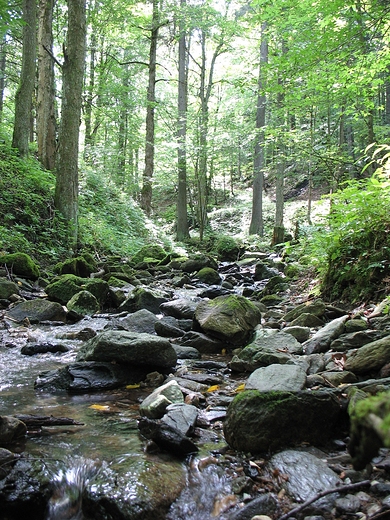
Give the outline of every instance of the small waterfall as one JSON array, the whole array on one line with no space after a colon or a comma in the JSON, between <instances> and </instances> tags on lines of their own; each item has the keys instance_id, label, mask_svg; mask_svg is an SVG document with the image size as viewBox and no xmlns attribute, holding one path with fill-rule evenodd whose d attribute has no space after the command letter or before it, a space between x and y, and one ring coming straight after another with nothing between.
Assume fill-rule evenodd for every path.
<instances>
[{"instance_id":1,"label":"small waterfall","mask_svg":"<svg viewBox=\"0 0 390 520\"><path fill-rule=\"evenodd\" d=\"M83 520L82 505L83 492L88 485L96 476L100 468L100 462L81 457L79 458L70 458L66 459L52 477L53 481L53 494L49 501L46 520Z\"/></svg>"}]
</instances>

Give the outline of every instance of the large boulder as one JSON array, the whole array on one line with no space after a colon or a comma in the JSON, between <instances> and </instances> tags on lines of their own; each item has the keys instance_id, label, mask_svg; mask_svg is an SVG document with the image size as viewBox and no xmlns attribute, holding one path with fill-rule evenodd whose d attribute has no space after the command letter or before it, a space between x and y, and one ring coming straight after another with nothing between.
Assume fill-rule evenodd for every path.
<instances>
[{"instance_id":1,"label":"large boulder","mask_svg":"<svg viewBox=\"0 0 390 520\"><path fill-rule=\"evenodd\" d=\"M225 439L232 448L242 452L261 453L277 450L283 447L293 446L305 442L316 445L322 445L337 436L344 425L345 413L335 395L330 392L306 391L295 393L279 391L265 392L260 392L256 390L247 390L236 396L228 408L224 428Z\"/></svg>"},{"instance_id":2,"label":"large boulder","mask_svg":"<svg viewBox=\"0 0 390 520\"><path fill-rule=\"evenodd\" d=\"M291 322L299 316L304 313L313 315L318 317L322 317L325 313L326 307L323 301L318 299L311 302L307 302L299 305L284 315L283 320L287 322Z\"/></svg>"},{"instance_id":3,"label":"large boulder","mask_svg":"<svg viewBox=\"0 0 390 520\"><path fill-rule=\"evenodd\" d=\"M43 390L49 392L58 392L81 393L113 389L121 387L130 384L138 383L145 378L148 371L145 367L135 367L123 366L111 363L97 362L77 362L61 368L41 373L36 380L34 385L36 389Z\"/></svg>"},{"instance_id":4,"label":"large boulder","mask_svg":"<svg viewBox=\"0 0 390 520\"><path fill-rule=\"evenodd\" d=\"M198 304L194 301L183 298L177 298L161 304L160 309L165 315L174 317L178 319L193 319L196 309Z\"/></svg>"},{"instance_id":5,"label":"large boulder","mask_svg":"<svg viewBox=\"0 0 390 520\"><path fill-rule=\"evenodd\" d=\"M296 365L282 365L274 364L266 367L259 368L250 375L248 379L245 387L247 390L252 389L262 391L288 391L294 392L302 390L304 388L306 381L306 373L304 369Z\"/></svg>"},{"instance_id":6,"label":"large boulder","mask_svg":"<svg viewBox=\"0 0 390 520\"><path fill-rule=\"evenodd\" d=\"M27 431L27 427L23 422L16 418L11 416L0 416L0 445L3 446L9 444L14 441L25 435Z\"/></svg>"},{"instance_id":7,"label":"large boulder","mask_svg":"<svg viewBox=\"0 0 390 520\"><path fill-rule=\"evenodd\" d=\"M237 346L242 346L246 345L253 335L255 327L261 322L261 314L257 306L252 302L244 297L236 295L219 296L212 300L199 302L195 312L195 319L201 328L205 333L224 341L229 344Z\"/></svg>"},{"instance_id":8,"label":"large boulder","mask_svg":"<svg viewBox=\"0 0 390 520\"><path fill-rule=\"evenodd\" d=\"M177 359L176 353L172 346L168 340L160 337L145 333L138 333L127 331L107 330L99 334L87 342L80 350L77 356L77 361L99 361L152 366L164 368L170 368L176 365Z\"/></svg>"},{"instance_id":9,"label":"large boulder","mask_svg":"<svg viewBox=\"0 0 390 520\"><path fill-rule=\"evenodd\" d=\"M63 262L59 263L55 266L56 271L60 274L72 274L84 278L88 278L92 273L96 272L98 268L96 263L92 255L87 253L73 258L68 259Z\"/></svg>"},{"instance_id":10,"label":"large boulder","mask_svg":"<svg viewBox=\"0 0 390 520\"><path fill-rule=\"evenodd\" d=\"M131 313L124 317L118 319L118 325L122 328L126 330L134 332L142 333L155 334L155 324L159 321L156 315L152 312L146 309L141 309L133 313Z\"/></svg>"},{"instance_id":11,"label":"large boulder","mask_svg":"<svg viewBox=\"0 0 390 520\"><path fill-rule=\"evenodd\" d=\"M107 282L98 278L83 278L70 274L66 274L61 276L56 280L48 285L45 290L50 300L60 303L65 306L74 295L82 290L87 290L94 295L102 306L105 302L109 293L109 286Z\"/></svg>"},{"instance_id":12,"label":"large boulder","mask_svg":"<svg viewBox=\"0 0 390 520\"><path fill-rule=\"evenodd\" d=\"M133 313L139 310L144 309L148 310L155 314L159 313L160 305L167 302L167 298L162 294L156 291L152 291L143 287L139 287L134 289L127 299L120 305L119 309L122 311L127 311Z\"/></svg>"},{"instance_id":13,"label":"large boulder","mask_svg":"<svg viewBox=\"0 0 390 520\"><path fill-rule=\"evenodd\" d=\"M348 314L334 319L328 323L315 334L314 334L312 338L303 343L303 349L306 354L319 353L326 352L329 348L332 341L339 337L344 331L345 327L345 323L349 318Z\"/></svg>"},{"instance_id":14,"label":"large boulder","mask_svg":"<svg viewBox=\"0 0 390 520\"><path fill-rule=\"evenodd\" d=\"M167 252L158 244L150 244L143 246L131 259L132 264L139 264L143 262L148 263L158 263L162 260L167 257Z\"/></svg>"},{"instance_id":15,"label":"large boulder","mask_svg":"<svg viewBox=\"0 0 390 520\"><path fill-rule=\"evenodd\" d=\"M38 299L23 301L7 311L7 315L14 320L21 323L24 319L28 318L31 323L38 323L44 321L59 321L66 322L66 312L61 303Z\"/></svg>"},{"instance_id":16,"label":"large boulder","mask_svg":"<svg viewBox=\"0 0 390 520\"><path fill-rule=\"evenodd\" d=\"M378 371L385 365L390 362L390 335L383 338L376 341L374 341L363 346L351 353L350 357L348 357L344 366L345 370L351 371L356 374L361 374L368 373L372 371Z\"/></svg>"},{"instance_id":17,"label":"large boulder","mask_svg":"<svg viewBox=\"0 0 390 520\"><path fill-rule=\"evenodd\" d=\"M210 267L216 270L218 269L218 265L216 261L212 258L206 255L200 253L192 256L188 259L182 263L180 267L183 272L189 273L198 272L202 269L206 267Z\"/></svg>"},{"instance_id":18,"label":"large boulder","mask_svg":"<svg viewBox=\"0 0 390 520\"><path fill-rule=\"evenodd\" d=\"M8 254L0 256L0 265L5 264L10 272L14 275L17 275L26 278L30 280L37 280L40 274L38 265L34 262L30 256L24 253L16 253Z\"/></svg>"},{"instance_id":19,"label":"large boulder","mask_svg":"<svg viewBox=\"0 0 390 520\"><path fill-rule=\"evenodd\" d=\"M8 299L12 294L19 294L19 288L17 284L5 278L1 278L0 281L0 300L4 299Z\"/></svg>"},{"instance_id":20,"label":"large boulder","mask_svg":"<svg viewBox=\"0 0 390 520\"><path fill-rule=\"evenodd\" d=\"M99 303L95 296L91 292L84 290L77 293L71 298L67 304L68 310L71 311L77 315L84 316L86 315L91 316L99 311L100 307Z\"/></svg>"}]
</instances>

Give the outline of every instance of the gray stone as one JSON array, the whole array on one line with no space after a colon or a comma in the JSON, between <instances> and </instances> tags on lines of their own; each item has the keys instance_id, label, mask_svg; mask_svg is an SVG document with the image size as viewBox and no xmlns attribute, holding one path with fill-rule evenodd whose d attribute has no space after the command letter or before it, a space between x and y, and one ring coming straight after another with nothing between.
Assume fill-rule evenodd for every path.
<instances>
[{"instance_id":1,"label":"gray stone","mask_svg":"<svg viewBox=\"0 0 390 520\"><path fill-rule=\"evenodd\" d=\"M269 462L271 467L287 477L284 482L283 486L291 497L298 502L303 502L311 498L317 494L328 489L331 489L343 483L338 475L329 468L326 463L314 455L303 451L291 450L287 450L274 455ZM311 505L309 509L305 509L305 512L317 513L331 510L338 495L335 493L322 498Z\"/></svg>"},{"instance_id":2,"label":"gray stone","mask_svg":"<svg viewBox=\"0 0 390 520\"><path fill-rule=\"evenodd\" d=\"M139 288L134 289L127 299L120 305L119 309L122 311L127 311L133 313L137 311L142 309L146 309L155 314L158 314L160 307L160 305L168 301L166 296L164 294L157 291L153 291L141 287L137 287Z\"/></svg>"},{"instance_id":3,"label":"gray stone","mask_svg":"<svg viewBox=\"0 0 390 520\"><path fill-rule=\"evenodd\" d=\"M192 319L194 316L196 308L199 303L187 299L182 298L176 299L161 304L160 309L165 315L172 316L179 319Z\"/></svg>"},{"instance_id":4,"label":"gray stone","mask_svg":"<svg viewBox=\"0 0 390 520\"><path fill-rule=\"evenodd\" d=\"M302 343L309 339L310 333L310 328L305 326L291 326L289 327L285 327L283 330L284 333L290 334L300 343Z\"/></svg>"},{"instance_id":5,"label":"gray stone","mask_svg":"<svg viewBox=\"0 0 390 520\"><path fill-rule=\"evenodd\" d=\"M306 376L305 372L301 367L294 365L281 365L276 364L265 367L259 368L250 375L248 379L245 387L247 390L252 389L264 392L271 391L290 391L295 392L303 389L306 381Z\"/></svg>"},{"instance_id":6,"label":"gray stone","mask_svg":"<svg viewBox=\"0 0 390 520\"><path fill-rule=\"evenodd\" d=\"M287 313L286 313L284 317L284 321L290 322L294 320L303 313L308 313L315 316L320 317L324 315L326 307L323 301L319 299L311 302L304 303L296 307Z\"/></svg>"},{"instance_id":7,"label":"gray stone","mask_svg":"<svg viewBox=\"0 0 390 520\"><path fill-rule=\"evenodd\" d=\"M253 334L254 329L261 322L261 314L256 305L246 298L238 295L229 295L227 296L221 296L209 301L203 301L198 304L195 313L195 319L203 331L211 336L236 346L243 346L247 344Z\"/></svg>"},{"instance_id":8,"label":"gray stone","mask_svg":"<svg viewBox=\"0 0 390 520\"><path fill-rule=\"evenodd\" d=\"M171 426L179 431L184 435L189 435L193 432L198 414L198 410L195 406L184 403L174 403L167 406L165 415L162 417L162 421Z\"/></svg>"},{"instance_id":9,"label":"gray stone","mask_svg":"<svg viewBox=\"0 0 390 520\"><path fill-rule=\"evenodd\" d=\"M339 498L335 501L336 510L343 514L352 514L358 512L361 506L360 499L356 496L348 493L345 497Z\"/></svg>"},{"instance_id":10,"label":"gray stone","mask_svg":"<svg viewBox=\"0 0 390 520\"><path fill-rule=\"evenodd\" d=\"M27 427L23 422L16 418L11 416L0 416L0 442L1 446L9 444L14 441L20 438L20 437L24 437L27 431Z\"/></svg>"},{"instance_id":11,"label":"gray stone","mask_svg":"<svg viewBox=\"0 0 390 520\"><path fill-rule=\"evenodd\" d=\"M183 403L184 399L183 394L178 384L175 380L171 380L154 390L149 396L144 399L140 406L140 411L141 415L154 419L162 418L166 409L170 404L177 403Z\"/></svg>"},{"instance_id":12,"label":"gray stone","mask_svg":"<svg viewBox=\"0 0 390 520\"><path fill-rule=\"evenodd\" d=\"M328 382L332 385L336 387L342 384L353 383L357 382L358 380L357 376L351 372L343 370L344 371L334 371L336 372L328 371L322 373L322 377Z\"/></svg>"},{"instance_id":13,"label":"gray stone","mask_svg":"<svg viewBox=\"0 0 390 520\"><path fill-rule=\"evenodd\" d=\"M205 334L199 332L191 331L186 333L179 338L175 338L172 342L178 344L179 346L190 347L197 349L201 354L219 354L226 347L225 343L217 339L212 338Z\"/></svg>"},{"instance_id":14,"label":"gray stone","mask_svg":"<svg viewBox=\"0 0 390 520\"><path fill-rule=\"evenodd\" d=\"M124 317L119 319L118 321L121 327L122 327L126 330L133 332L142 333L155 334L155 325L158 320L157 316L152 312L146 309L141 309L137 311Z\"/></svg>"},{"instance_id":15,"label":"gray stone","mask_svg":"<svg viewBox=\"0 0 390 520\"><path fill-rule=\"evenodd\" d=\"M99 311L100 307L99 303L95 296L87 290L84 290L77 293L67 302L67 306L68 310L73 312L81 316L87 315L91 316Z\"/></svg>"},{"instance_id":16,"label":"gray stone","mask_svg":"<svg viewBox=\"0 0 390 520\"><path fill-rule=\"evenodd\" d=\"M325 352L329 349L331 342L341 335L343 332L345 323L349 318L348 314L335 319L330 322L322 328L310 339L303 344L304 353L308 354Z\"/></svg>"},{"instance_id":17,"label":"gray stone","mask_svg":"<svg viewBox=\"0 0 390 520\"><path fill-rule=\"evenodd\" d=\"M176 365L177 360L176 353L169 341L163 338L144 333L138 333L127 331L106 330L102 332L87 342L80 350L77 356L77 361L104 361L122 363L130 363L138 365L147 365L159 367L169 368Z\"/></svg>"},{"instance_id":18,"label":"gray stone","mask_svg":"<svg viewBox=\"0 0 390 520\"><path fill-rule=\"evenodd\" d=\"M171 316L165 316L161 319L158 319L154 324L154 330L159 336L172 338L175 337L180 337L184 335L185 331L182 327L180 320Z\"/></svg>"},{"instance_id":19,"label":"gray stone","mask_svg":"<svg viewBox=\"0 0 390 520\"><path fill-rule=\"evenodd\" d=\"M360 347L358 350L351 353L350 357L347 358L344 368L356 374L363 374L372 371L378 370L386 364L390 362L390 335L383 338Z\"/></svg>"},{"instance_id":20,"label":"gray stone","mask_svg":"<svg viewBox=\"0 0 390 520\"><path fill-rule=\"evenodd\" d=\"M38 323L42 321L66 321L66 312L60 303L49 301L47 300L36 299L23 302L8 310L6 315L19 322L23 321L27 317L31 323Z\"/></svg>"},{"instance_id":21,"label":"gray stone","mask_svg":"<svg viewBox=\"0 0 390 520\"><path fill-rule=\"evenodd\" d=\"M174 344L172 345L176 353L177 357L177 359L201 359L201 354L196 348L192 347L177 345Z\"/></svg>"},{"instance_id":22,"label":"gray stone","mask_svg":"<svg viewBox=\"0 0 390 520\"><path fill-rule=\"evenodd\" d=\"M245 390L230 403L224 425L225 439L232 448L240 451L254 453L262 453L305 442L317 445L322 445L337 436L345 425L346 414L336 396L327 391L303 391L296 393L275 391L271 392L260 392L256 390Z\"/></svg>"},{"instance_id":23,"label":"gray stone","mask_svg":"<svg viewBox=\"0 0 390 520\"><path fill-rule=\"evenodd\" d=\"M278 503L276 496L270 493L266 493L255 498L248 503L249 504L244 505L242 509L231 516L231 520L253 520L254 517L257 518L255 515L260 515L273 516L276 510Z\"/></svg>"},{"instance_id":24,"label":"gray stone","mask_svg":"<svg viewBox=\"0 0 390 520\"><path fill-rule=\"evenodd\" d=\"M330 345L330 348L335 351L343 352L354 348L358 348L366 344L380 339L384 336L383 332L375 330L368 330L364 331L361 331L343 334L338 338L333 341Z\"/></svg>"},{"instance_id":25,"label":"gray stone","mask_svg":"<svg viewBox=\"0 0 390 520\"><path fill-rule=\"evenodd\" d=\"M297 326L304 327L311 327L309 328L320 327L324 324L323 320L313 314L309 313L302 313L296 318L292 321L290 322L290 326L297 327Z\"/></svg>"},{"instance_id":26,"label":"gray stone","mask_svg":"<svg viewBox=\"0 0 390 520\"><path fill-rule=\"evenodd\" d=\"M17 284L9 280L0 278L0 299L7 299L13 294L19 294L19 288Z\"/></svg>"}]
</instances>

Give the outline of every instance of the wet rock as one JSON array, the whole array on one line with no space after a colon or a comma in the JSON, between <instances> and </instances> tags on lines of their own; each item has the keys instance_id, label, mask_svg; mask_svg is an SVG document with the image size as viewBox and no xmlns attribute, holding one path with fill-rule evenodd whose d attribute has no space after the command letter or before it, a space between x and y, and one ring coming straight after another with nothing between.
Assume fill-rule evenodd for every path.
<instances>
[{"instance_id":1,"label":"wet rock","mask_svg":"<svg viewBox=\"0 0 390 520\"><path fill-rule=\"evenodd\" d=\"M330 348L335 351L343 352L354 348L358 348L368 343L370 343L382 338L384 334L380 331L374 330L368 330L366 331L361 331L343 334L338 338L333 341L330 345Z\"/></svg>"},{"instance_id":2,"label":"wet rock","mask_svg":"<svg viewBox=\"0 0 390 520\"><path fill-rule=\"evenodd\" d=\"M68 310L73 312L82 317L87 315L90 316L100 311L100 306L98 300L93 294L86 290L84 290L77 293L67 302L67 306Z\"/></svg>"},{"instance_id":3,"label":"wet rock","mask_svg":"<svg viewBox=\"0 0 390 520\"><path fill-rule=\"evenodd\" d=\"M137 383L145 378L147 369L138 367L122 366L110 363L98 362L81 362L74 363L62 368L40 373L33 386L37 389L52 392L59 392L64 391L72 393L80 393L111 389L117 388L129 384Z\"/></svg>"},{"instance_id":4,"label":"wet rock","mask_svg":"<svg viewBox=\"0 0 390 520\"><path fill-rule=\"evenodd\" d=\"M334 488L341 483L341 480L335 472L328 468L327 464L314 455L305 451L287 450L273 456L270 461L270 466L282 474L286 476L283 486L291 497L296 501L303 502L325 490ZM337 498L338 494L332 494L321 498L305 509L306 513L316 514L331 510Z\"/></svg>"},{"instance_id":5,"label":"wet rock","mask_svg":"<svg viewBox=\"0 0 390 520\"><path fill-rule=\"evenodd\" d=\"M195 319L203 331L213 337L233 345L239 346L247 344L253 333L255 327L261 322L261 314L257 307L247 298L235 295L216 297L214 300L204 301L198 304L195 313Z\"/></svg>"},{"instance_id":6,"label":"wet rock","mask_svg":"<svg viewBox=\"0 0 390 520\"><path fill-rule=\"evenodd\" d=\"M26 425L21 421L14 417L8 416L0 416L0 445L3 446L9 444L18 439L25 436L27 429Z\"/></svg>"},{"instance_id":7,"label":"wet rock","mask_svg":"<svg viewBox=\"0 0 390 520\"><path fill-rule=\"evenodd\" d=\"M358 380L357 376L351 372L345 371L339 371L335 372L329 371L325 371L322 375L326 381L328 381L332 386L336 387L342 384L353 383L357 382Z\"/></svg>"},{"instance_id":8,"label":"wet rock","mask_svg":"<svg viewBox=\"0 0 390 520\"><path fill-rule=\"evenodd\" d=\"M227 295L232 293L231 289L223 287L223 286L212 285L212 286L201 292L199 295L200 298L206 298L213 299L220 296Z\"/></svg>"},{"instance_id":9,"label":"wet rock","mask_svg":"<svg viewBox=\"0 0 390 520\"><path fill-rule=\"evenodd\" d=\"M341 335L344 331L345 326L345 322L350 318L346 315L335 319L330 322L322 328L310 339L303 344L304 353L308 354L326 352L329 348L332 341Z\"/></svg>"},{"instance_id":10,"label":"wet rock","mask_svg":"<svg viewBox=\"0 0 390 520\"><path fill-rule=\"evenodd\" d=\"M107 299L109 292L109 287L106 281L96 278L82 278L71 274L67 274L61 276L56 280L48 285L45 289L49 299L55 302L58 302L63 305L66 305L69 300L77 293L81 290L87 290L95 296L101 305L104 305Z\"/></svg>"},{"instance_id":11,"label":"wet rock","mask_svg":"<svg viewBox=\"0 0 390 520\"><path fill-rule=\"evenodd\" d=\"M3 448L0 447L0 480L5 478L5 476L9 474L11 472L13 465L20 457L20 455L12 452L7 449Z\"/></svg>"},{"instance_id":12,"label":"wet rock","mask_svg":"<svg viewBox=\"0 0 390 520\"><path fill-rule=\"evenodd\" d=\"M335 503L336 509L339 513L344 514L351 514L355 513L360 510L361 504L359 499L356 495L348 494L344 497L336 499Z\"/></svg>"},{"instance_id":13,"label":"wet rock","mask_svg":"<svg viewBox=\"0 0 390 520\"><path fill-rule=\"evenodd\" d=\"M350 320L345 323L345 332L348 333L353 333L367 330L368 326L368 325L367 321L361 318L355 318Z\"/></svg>"},{"instance_id":14,"label":"wet rock","mask_svg":"<svg viewBox=\"0 0 390 520\"><path fill-rule=\"evenodd\" d=\"M302 343L309 339L310 333L310 328L305 326L288 326L290 327L285 327L283 330L284 333L290 334L300 343Z\"/></svg>"},{"instance_id":15,"label":"wet rock","mask_svg":"<svg viewBox=\"0 0 390 520\"><path fill-rule=\"evenodd\" d=\"M177 358L176 353L168 340L159 337L144 333L138 333L127 331L106 330L87 342L80 350L77 356L77 361L104 361L122 363L131 363L137 365L145 365L168 368L176 365Z\"/></svg>"},{"instance_id":16,"label":"wet rock","mask_svg":"<svg viewBox=\"0 0 390 520\"><path fill-rule=\"evenodd\" d=\"M141 309L145 309L155 314L159 313L160 305L168 301L166 295L160 292L154 290L154 291L140 287L138 287L133 291L125 301L120 305L119 309L122 311L126 310L127 311L133 313Z\"/></svg>"},{"instance_id":17,"label":"wet rock","mask_svg":"<svg viewBox=\"0 0 390 520\"><path fill-rule=\"evenodd\" d=\"M231 516L231 520L253 520L254 515L265 515L273 517L278 505L277 497L269 492L254 499L247 504L239 511L235 513Z\"/></svg>"},{"instance_id":18,"label":"wet rock","mask_svg":"<svg viewBox=\"0 0 390 520\"><path fill-rule=\"evenodd\" d=\"M179 319L192 319L195 313L196 308L198 304L194 301L181 298L162 303L160 309L165 315L172 316Z\"/></svg>"},{"instance_id":19,"label":"wet rock","mask_svg":"<svg viewBox=\"0 0 390 520\"><path fill-rule=\"evenodd\" d=\"M259 281L272 278L272 277L277 276L280 274L278 270L272 267L270 267L263 262L259 261L260 262L257 262L255 266L254 279L255 281Z\"/></svg>"},{"instance_id":20,"label":"wet rock","mask_svg":"<svg viewBox=\"0 0 390 520\"><path fill-rule=\"evenodd\" d=\"M42 353L61 353L68 352L69 348L64 345L60 344L42 343L38 343L34 344L28 344L24 346L21 350L21 354L24 355L31 356Z\"/></svg>"},{"instance_id":21,"label":"wet rock","mask_svg":"<svg viewBox=\"0 0 390 520\"><path fill-rule=\"evenodd\" d=\"M209 285L217 285L221 283L222 279L218 272L214 269L210 267L206 267L202 269L195 276L202 282Z\"/></svg>"},{"instance_id":22,"label":"wet rock","mask_svg":"<svg viewBox=\"0 0 390 520\"><path fill-rule=\"evenodd\" d=\"M18 304L7 311L7 315L14 320L21 322L27 317L31 323L38 323L44 321L57 321L66 322L66 312L62 306L58 303L46 300L35 299L33 300L29 300Z\"/></svg>"},{"instance_id":23,"label":"wet rock","mask_svg":"<svg viewBox=\"0 0 390 520\"><path fill-rule=\"evenodd\" d=\"M142 333L155 334L155 324L159 321L157 317L154 313L149 310L145 309L141 309L137 311L122 318L119 318L118 323L120 327L128 331Z\"/></svg>"},{"instance_id":24,"label":"wet rock","mask_svg":"<svg viewBox=\"0 0 390 520\"><path fill-rule=\"evenodd\" d=\"M154 330L159 336L171 338L176 337L181 337L186 332L182 327L181 320L176 319L172 316L165 316L160 320L156 319L154 326Z\"/></svg>"},{"instance_id":25,"label":"wet rock","mask_svg":"<svg viewBox=\"0 0 390 520\"><path fill-rule=\"evenodd\" d=\"M350 357L348 357L345 365L345 369L353 372L356 374L363 374L379 370L385 365L390 362L390 335L383 338L360 347L357 351L351 353Z\"/></svg>"},{"instance_id":26,"label":"wet rock","mask_svg":"<svg viewBox=\"0 0 390 520\"><path fill-rule=\"evenodd\" d=\"M184 403L173 403L166 408L166 412L162 418L162 422L166 423L182 433L182 434L187 436L193 433L194 428L196 423L198 414L198 410L195 406Z\"/></svg>"},{"instance_id":27,"label":"wet rock","mask_svg":"<svg viewBox=\"0 0 390 520\"><path fill-rule=\"evenodd\" d=\"M144 399L140 406L140 414L152 419L157 419L163 417L168 406L175 403L179 404L184 402L183 394L178 384L175 380L171 380L154 390L149 396Z\"/></svg>"},{"instance_id":28,"label":"wet rock","mask_svg":"<svg viewBox=\"0 0 390 520\"><path fill-rule=\"evenodd\" d=\"M183 262L180 267L183 272L188 273L192 273L197 272L204 268L209 267L216 270L218 269L218 264L213 258L203 254L195 254L197 255L192 255L189 259Z\"/></svg>"},{"instance_id":29,"label":"wet rock","mask_svg":"<svg viewBox=\"0 0 390 520\"><path fill-rule=\"evenodd\" d=\"M323 324L323 320L316 316L312 314L308 313L302 313L296 318L292 321L290 322L290 326L296 327L297 326L313 328L318 327L322 327L324 323Z\"/></svg>"},{"instance_id":30,"label":"wet rock","mask_svg":"<svg viewBox=\"0 0 390 520\"><path fill-rule=\"evenodd\" d=\"M267 367L257 368L249 377L245 386L247 390L251 389L265 392L270 391L287 391L295 392L303 389L306 381L306 373L301 367L294 365L278 365L274 364Z\"/></svg>"},{"instance_id":31,"label":"wet rock","mask_svg":"<svg viewBox=\"0 0 390 520\"><path fill-rule=\"evenodd\" d=\"M17 284L11 281L4 278L0 278L0 300L7 300L11 295L15 294L19 294L19 288Z\"/></svg>"},{"instance_id":32,"label":"wet rock","mask_svg":"<svg viewBox=\"0 0 390 520\"><path fill-rule=\"evenodd\" d=\"M303 313L308 313L315 316L320 317L324 315L326 307L323 301L318 298L317 300L299 305L287 313L286 313L284 317L284 321L290 322L294 320Z\"/></svg>"},{"instance_id":33,"label":"wet rock","mask_svg":"<svg viewBox=\"0 0 390 520\"><path fill-rule=\"evenodd\" d=\"M138 426L141 434L146 438L153 441L161 448L177 456L185 456L198 451L197 447L191 439L170 425L160 421L157 421L144 417L139 420Z\"/></svg>"},{"instance_id":34,"label":"wet rock","mask_svg":"<svg viewBox=\"0 0 390 520\"><path fill-rule=\"evenodd\" d=\"M298 393L282 392L260 392L256 390L246 390L234 398L233 402L229 405L224 426L225 439L231 447L240 451L255 453L266 452L288 446L293 446L303 441L318 445L322 445L339 434L346 421L346 417L337 398L332 393L323 391L303 391Z\"/></svg>"},{"instance_id":35,"label":"wet rock","mask_svg":"<svg viewBox=\"0 0 390 520\"><path fill-rule=\"evenodd\" d=\"M172 342L180 345L181 346L188 346L194 348L202 354L215 354L220 353L222 349L226 348L226 343L216 339L210 337L205 334L199 332L191 331L185 333L182 337L173 339Z\"/></svg>"}]
</instances>

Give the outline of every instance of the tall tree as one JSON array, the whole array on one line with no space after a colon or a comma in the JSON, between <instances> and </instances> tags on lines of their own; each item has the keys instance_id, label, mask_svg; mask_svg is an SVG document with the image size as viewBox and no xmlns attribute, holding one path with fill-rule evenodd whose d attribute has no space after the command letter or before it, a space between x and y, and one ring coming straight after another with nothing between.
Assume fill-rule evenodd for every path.
<instances>
[{"instance_id":1,"label":"tall tree","mask_svg":"<svg viewBox=\"0 0 390 520\"><path fill-rule=\"evenodd\" d=\"M180 0L181 11L179 23L178 65L178 118L177 122L178 158L178 196L177 201L176 232L178 241L188 238L189 234L187 208L187 167L186 144L187 114L188 83L187 78L187 61L188 54L186 51L186 36L184 18L184 11L186 4L186 0Z\"/></svg>"},{"instance_id":2,"label":"tall tree","mask_svg":"<svg viewBox=\"0 0 390 520\"><path fill-rule=\"evenodd\" d=\"M61 119L59 131L59 141L57 167L57 177L55 191L55 205L72 227L72 245L76 248L78 233L78 163L79 141L79 130L82 101L85 56L86 26L86 9L85 0L67 0L68 20L66 44L64 51L64 62L62 68L62 102Z\"/></svg>"},{"instance_id":3,"label":"tall tree","mask_svg":"<svg viewBox=\"0 0 390 520\"><path fill-rule=\"evenodd\" d=\"M20 155L24 156L28 155L32 116L32 99L35 83L36 51L36 30L37 8L36 0L23 0L23 19L24 23L23 30L23 42L22 65L19 87L16 93L15 102L15 115L12 146L18 149Z\"/></svg>"},{"instance_id":4,"label":"tall tree","mask_svg":"<svg viewBox=\"0 0 390 520\"><path fill-rule=\"evenodd\" d=\"M56 128L55 105L54 69L53 52L53 37L52 28L54 0L39 0L38 33L38 77L37 100L37 133L38 157L43 166L49 170L54 170L55 166L56 146Z\"/></svg>"},{"instance_id":5,"label":"tall tree","mask_svg":"<svg viewBox=\"0 0 390 520\"><path fill-rule=\"evenodd\" d=\"M249 234L257 234L262 236L264 232L263 215L263 198L264 178L265 156L265 134L266 112L265 77L265 67L268 62L268 43L266 35L267 25L263 23L261 29L260 58L259 67L258 88L256 114L256 127L257 131L255 140L254 157L253 185L252 198L252 212L249 230Z\"/></svg>"}]
</instances>

